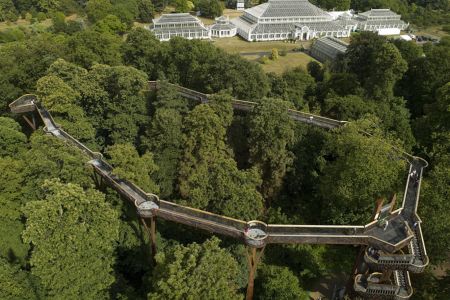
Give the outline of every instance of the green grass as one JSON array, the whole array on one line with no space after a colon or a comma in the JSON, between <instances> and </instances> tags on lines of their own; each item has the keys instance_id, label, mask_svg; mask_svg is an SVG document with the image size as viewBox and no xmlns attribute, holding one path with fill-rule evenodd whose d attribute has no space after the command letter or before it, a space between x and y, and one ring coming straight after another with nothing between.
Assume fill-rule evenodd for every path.
<instances>
[{"instance_id":1,"label":"green grass","mask_svg":"<svg viewBox=\"0 0 450 300\"><path fill-rule=\"evenodd\" d=\"M432 26L424 28L418 28L417 31L414 32L415 35L430 35L443 38L441 37L449 36L450 34L442 30L442 25L435 25L437 26Z\"/></svg>"},{"instance_id":2,"label":"green grass","mask_svg":"<svg viewBox=\"0 0 450 300\"><path fill-rule=\"evenodd\" d=\"M279 51L283 49L287 50L291 50L299 47L302 45L299 42L295 43L290 43L282 41L253 42L249 42L237 36L230 38L226 38L214 39L214 44L218 47L224 50L229 53L255 52L270 52L273 48L277 48ZM303 47L308 48L311 43L309 42L303 42Z\"/></svg>"},{"instance_id":3,"label":"green grass","mask_svg":"<svg viewBox=\"0 0 450 300\"><path fill-rule=\"evenodd\" d=\"M294 53L289 53L285 56L281 56L275 61L270 60L265 64L261 64L262 68L266 73L273 72L277 74L281 74L288 69L297 67L301 67L306 70L307 64L311 61L316 61L315 59L306 54L302 52L296 52ZM245 59L259 63L260 56L256 55L249 56L241 56Z\"/></svg>"},{"instance_id":4,"label":"green grass","mask_svg":"<svg viewBox=\"0 0 450 300\"><path fill-rule=\"evenodd\" d=\"M37 22L32 24L28 21L20 18L15 22L0 22L0 31L20 27L20 26L25 27L38 26L44 29L49 28L52 24L52 20L49 18L41 22ZM79 19L77 18L79 17L75 14L66 17L66 21Z\"/></svg>"},{"instance_id":5,"label":"green grass","mask_svg":"<svg viewBox=\"0 0 450 300\"><path fill-rule=\"evenodd\" d=\"M47 28L51 26L53 24L52 23L51 19L47 19L41 22L37 22L32 24L28 21L23 19L20 19L15 22L0 22L0 31L2 31L19 27L42 26L43 28Z\"/></svg>"}]
</instances>

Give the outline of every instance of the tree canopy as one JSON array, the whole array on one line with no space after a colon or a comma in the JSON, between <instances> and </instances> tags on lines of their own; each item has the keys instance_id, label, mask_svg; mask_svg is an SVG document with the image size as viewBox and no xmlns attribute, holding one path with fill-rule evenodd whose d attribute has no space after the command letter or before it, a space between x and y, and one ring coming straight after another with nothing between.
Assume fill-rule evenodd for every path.
<instances>
[{"instance_id":1,"label":"tree canopy","mask_svg":"<svg viewBox=\"0 0 450 300\"><path fill-rule=\"evenodd\" d=\"M46 191L45 199L28 202L25 208L25 214L27 218L26 228L22 236L26 242L32 243L33 249L30 261L32 274L40 278L46 294L50 298L106 298L109 288L114 281L113 271L115 242L118 238L118 215L105 200L103 195L97 191L90 189L85 191L79 186L75 184L64 184L57 180L46 181L43 187Z\"/></svg>"},{"instance_id":2,"label":"tree canopy","mask_svg":"<svg viewBox=\"0 0 450 300\"><path fill-rule=\"evenodd\" d=\"M152 284L155 292L148 294L148 299L196 299L204 297L208 299L239 299L242 297L238 292L235 280L237 276L238 269L238 265L230 253L219 247L219 240L216 238L205 241L202 245L193 243L186 246L178 245L174 246L169 252L158 254L156 258L158 265L155 269Z\"/></svg>"}]
</instances>

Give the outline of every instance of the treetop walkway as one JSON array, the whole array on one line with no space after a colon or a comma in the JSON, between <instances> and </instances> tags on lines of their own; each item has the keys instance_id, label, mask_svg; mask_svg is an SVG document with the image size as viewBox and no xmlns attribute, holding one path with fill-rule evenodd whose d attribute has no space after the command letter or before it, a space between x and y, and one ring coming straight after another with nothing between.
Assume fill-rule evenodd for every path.
<instances>
[{"instance_id":1,"label":"treetop walkway","mask_svg":"<svg viewBox=\"0 0 450 300\"><path fill-rule=\"evenodd\" d=\"M94 152L62 129L53 119L50 113L39 103L35 95L24 95L9 105L13 113L22 114L27 122L33 129L37 129L35 117L36 112L44 124L44 131L78 148L88 157L88 162L104 182L135 206L144 226L149 232L154 255L156 250L155 231L155 223L156 217L238 239L246 243L251 251L247 253L250 271L247 299L251 299L253 294L253 280L258 261L266 245L278 243L295 244L338 244L359 245L363 247L355 266L353 288L356 293L365 297L372 296L391 296L397 299L408 299L412 292L408 271L421 273L428 263L426 251L421 229L421 221L417 213L421 180L424 168L428 165L425 160L402 152L403 157L409 162L410 166L402 206L396 210L392 211L394 203L384 207L379 204L374 221L364 226L342 225L288 225L268 224L255 220L243 221L162 200L155 194L147 193L131 182L115 175L113 167L104 160L101 153ZM288 110L289 116L296 121L327 129L333 129L348 123L316 115L293 110ZM210 95L205 94L172 84L183 97L206 103ZM258 103L233 99L233 109L251 111ZM158 82L149 82L150 89L158 90ZM378 275L371 271L382 271L382 280L374 280ZM383 226L380 226L379 216L383 212ZM404 247L407 252L398 253ZM28 118L26 114L31 115L32 119Z\"/></svg>"}]
</instances>

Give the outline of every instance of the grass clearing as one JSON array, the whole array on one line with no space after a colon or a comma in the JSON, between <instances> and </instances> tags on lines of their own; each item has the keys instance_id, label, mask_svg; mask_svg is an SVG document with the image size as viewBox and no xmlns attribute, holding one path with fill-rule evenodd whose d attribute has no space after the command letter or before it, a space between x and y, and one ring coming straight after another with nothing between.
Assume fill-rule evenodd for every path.
<instances>
[{"instance_id":1,"label":"grass clearing","mask_svg":"<svg viewBox=\"0 0 450 300\"><path fill-rule=\"evenodd\" d=\"M200 17L196 17L201 20L205 26L207 26L211 25L215 23L215 20L213 19L208 18L199 16Z\"/></svg>"},{"instance_id":2,"label":"grass clearing","mask_svg":"<svg viewBox=\"0 0 450 300\"><path fill-rule=\"evenodd\" d=\"M237 11L239 10L225 8L223 11L223 15L228 16L230 19L238 17L242 15L243 13L243 11Z\"/></svg>"},{"instance_id":3,"label":"grass clearing","mask_svg":"<svg viewBox=\"0 0 450 300\"><path fill-rule=\"evenodd\" d=\"M24 19L19 19L15 22L0 22L0 31L21 27L25 27L38 26L43 28L47 28L51 26L53 24L52 23L51 19L47 19L41 22L36 22L32 24L28 21Z\"/></svg>"},{"instance_id":4,"label":"grass clearing","mask_svg":"<svg viewBox=\"0 0 450 300\"><path fill-rule=\"evenodd\" d=\"M15 22L7 22L9 21L4 22L0 22L0 31L20 27L27 27L36 26L40 27L44 29L48 28L53 25L52 24L52 20L49 18L41 22L30 23L30 22L24 19L20 18ZM75 14L65 17L66 21L76 21L80 17L76 14Z\"/></svg>"},{"instance_id":5,"label":"grass clearing","mask_svg":"<svg viewBox=\"0 0 450 300\"><path fill-rule=\"evenodd\" d=\"M281 50L292 50L298 48L302 45L306 48L309 48L311 42L301 42L291 43L283 41L252 42L249 42L237 36L229 38L214 39L213 42L216 46L224 50L229 53L255 52L270 52L274 48Z\"/></svg>"},{"instance_id":6,"label":"grass clearing","mask_svg":"<svg viewBox=\"0 0 450 300\"><path fill-rule=\"evenodd\" d=\"M418 28L417 31L414 32L415 35L430 35L442 38L442 37L449 36L450 34L442 30L442 25L435 25L437 26L432 26L424 28Z\"/></svg>"},{"instance_id":7,"label":"grass clearing","mask_svg":"<svg viewBox=\"0 0 450 300\"><path fill-rule=\"evenodd\" d=\"M277 74L281 74L285 71L290 68L301 67L306 70L307 64L311 61L317 61L305 53L301 52L296 52L294 53L290 52L285 56L281 56L275 61L270 60L270 58L266 64L261 64L263 70L267 73L272 72ZM260 55L244 55L243 58L256 63L259 63Z\"/></svg>"}]
</instances>

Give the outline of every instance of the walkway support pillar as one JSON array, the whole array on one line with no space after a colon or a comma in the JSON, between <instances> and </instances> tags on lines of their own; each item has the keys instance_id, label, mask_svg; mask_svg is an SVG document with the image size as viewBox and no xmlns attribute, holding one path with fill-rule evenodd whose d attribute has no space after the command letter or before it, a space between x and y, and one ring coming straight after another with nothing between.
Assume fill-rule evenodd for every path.
<instances>
[{"instance_id":1,"label":"walkway support pillar","mask_svg":"<svg viewBox=\"0 0 450 300\"><path fill-rule=\"evenodd\" d=\"M347 284L345 288L345 292L350 298L354 298L354 291L353 286L355 277L358 273L360 271L359 268L362 269L361 266L364 260L364 255L367 248L366 246L361 246L358 252L358 254L354 264L352 268L351 275L348 280Z\"/></svg>"},{"instance_id":2,"label":"walkway support pillar","mask_svg":"<svg viewBox=\"0 0 450 300\"><path fill-rule=\"evenodd\" d=\"M150 218L150 229L149 227L146 220L144 218L140 218L146 231L149 236L150 246L151 246L152 262L155 263L155 258L157 250L156 245L156 217L154 216Z\"/></svg>"},{"instance_id":3,"label":"walkway support pillar","mask_svg":"<svg viewBox=\"0 0 450 300\"><path fill-rule=\"evenodd\" d=\"M23 117L24 119L33 130L34 131L36 131L36 122L34 114L31 114L32 119L31 120L25 115L23 115Z\"/></svg>"},{"instance_id":4,"label":"walkway support pillar","mask_svg":"<svg viewBox=\"0 0 450 300\"><path fill-rule=\"evenodd\" d=\"M152 257L154 263L155 261L155 257L157 252L156 241L156 218L157 217L153 216L150 221L151 222L150 231L150 238L152 253Z\"/></svg>"},{"instance_id":5,"label":"walkway support pillar","mask_svg":"<svg viewBox=\"0 0 450 300\"><path fill-rule=\"evenodd\" d=\"M389 283L390 281L391 276L393 271L391 270L384 270L382 273L382 275L380 281L383 282Z\"/></svg>"},{"instance_id":6,"label":"walkway support pillar","mask_svg":"<svg viewBox=\"0 0 450 300\"><path fill-rule=\"evenodd\" d=\"M101 189L103 186L103 177L96 172L94 168L93 169L93 174L92 176L94 181L97 188Z\"/></svg>"},{"instance_id":7,"label":"walkway support pillar","mask_svg":"<svg viewBox=\"0 0 450 300\"><path fill-rule=\"evenodd\" d=\"M260 248L251 247L247 247L246 252L247 259L249 270L248 285L247 287L246 300L251 300L253 299L254 289L254 279L257 267L262 255L264 251L264 247Z\"/></svg>"}]
</instances>

